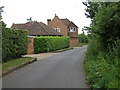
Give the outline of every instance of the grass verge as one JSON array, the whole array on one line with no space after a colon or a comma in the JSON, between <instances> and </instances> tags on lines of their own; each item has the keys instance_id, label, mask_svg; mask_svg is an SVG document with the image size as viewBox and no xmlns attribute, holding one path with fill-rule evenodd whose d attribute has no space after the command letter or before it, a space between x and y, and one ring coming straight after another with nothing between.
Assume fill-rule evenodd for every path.
<instances>
[{"instance_id":1,"label":"grass verge","mask_svg":"<svg viewBox=\"0 0 120 90\"><path fill-rule=\"evenodd\" d=\"M80 47L84 45L88 45L88 43L79 43L79 45Z\"/></svg>"},{"instance_id":2,"label":"grass verge","mask_svg":"<svg viewBox=\"0 0 120 90\"><path fill-rule=\"evenodd\" d=\"M22 57L24 58L19 58L10 60L6 62L3 62L2 65L2 72L4 72L12 68L22 64L26 62L31 60L32 59L34 58L30 57Z\"/></svg>"}]
</instances>

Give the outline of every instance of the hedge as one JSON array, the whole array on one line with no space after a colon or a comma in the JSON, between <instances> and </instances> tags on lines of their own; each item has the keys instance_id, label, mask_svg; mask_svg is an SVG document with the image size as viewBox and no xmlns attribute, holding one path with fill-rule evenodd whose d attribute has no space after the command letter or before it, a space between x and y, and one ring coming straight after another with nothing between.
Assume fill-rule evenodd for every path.
<instances>
[{"instance_id":1,"label":"hedge","mask_svg":"<svg viewBox=\"0 0 120 90\"><path fill-rule=\"evenodd\" d=\"M28 31L26 30L20 30L7 28L3 28L2 31L2 61L5 62L8 60L16 58L21 57L21 55L23 55L27 53L28 45L28 37L27 39Z\"/></svg>"},{"instance_id":2,"label":"hedge","mask_svg":"<svg viewBox=\"0 0 120 90\"><path fill-rule=\"evenodd\" d=\"M69 46L69 37L61 37L55 36L57 37L49 36L45 36L47 37L40 36L42 37L35 37L34 40L34 53L41 53L46 52L53 51L61 49L68 48Z\"/></svg>"}]
</instances>

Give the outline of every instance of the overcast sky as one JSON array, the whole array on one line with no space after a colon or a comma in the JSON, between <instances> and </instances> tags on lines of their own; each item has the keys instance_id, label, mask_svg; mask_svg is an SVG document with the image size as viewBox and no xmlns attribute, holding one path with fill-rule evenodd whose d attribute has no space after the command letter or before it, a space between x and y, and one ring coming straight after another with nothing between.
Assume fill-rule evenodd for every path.
<instances>
[{"instance_id":1,"label":"overcast sky","mask_svg":"<svg viewBox=\"0 0 120 90\"><path fill-rule=\"evenodd\" d=\"M4 11L2 14L3 21L7 24L7 27L11 27L11 26L14 22L15 24L20 23L26 23L28 18L32 17L33 20L47 24L47 19L53 19L55 15L56 14L59 18L63 19L61 18L68 18L69 20L74 22L79 28L79 33L82 33L82 28L85 26L89 26L90 22L90 19L86 18L85 13L84 15L85 11L84 9L87 8L82 4L82 0L0 0L0 6L5 6Z\"/></svg>"}]
</instances>

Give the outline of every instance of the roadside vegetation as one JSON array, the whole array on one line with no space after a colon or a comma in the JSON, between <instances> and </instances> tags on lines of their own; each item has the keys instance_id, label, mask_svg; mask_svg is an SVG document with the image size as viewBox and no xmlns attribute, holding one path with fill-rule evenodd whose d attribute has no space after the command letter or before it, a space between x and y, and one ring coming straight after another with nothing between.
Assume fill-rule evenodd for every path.
<instances>
[{"instance_id":1,"label":"roadside vegetation","mask_svg":"<svg viewBox=\"0 0 120 90\"><path fill-rule=\"evenodd\" d=\"M28 54L27 53L28 45L27 47L28 43L28 37L27 39L28 31L26 30L20 30L16 29L6 28L6 25L4 23L3 21L2 26L2 62L7 62L9 60L22 57L22 55Z\"/></svg>"},{"instance_id":2,"label":"roadside vegetation","mask_svg":"<svg viewBox=\"0 0 120 90\"><path fill-rule=\"evenodd\" d=\"M70 44L69 40L70 42L69 37L61 37L55 36L57 37L49 36L41 36L39 37L35 37L34 40L34 52L37 53L41 53L53 51L59 50L67 48L69 48L69 42Z\"/></svg>"},{"instance_id":3,"label":"roadside vegetation","mask_svg":"<svg viewBox=\"0 0 120 90\"><path fill-rule=\"evenodd\" d=\"M31 60L32 59L34 58L28 57L22 57L24 58L19 58L10 60L6 62L3 62L2 65L2 71L4 72L14 67L18 66Z\"/></svg>"},{"instance_id":4,"label":"roadside vegetation","mask_svg":"<svg viewBox=\"0 0 120 90\"><path fill-rule=\"evenodd\" d=\"M79 45L80 47L84 45L88 45L88 36L84 34L84 31L83 33L78 35L79 41Z\"/></svg>"},{"instance_id":5,"label":"roadside vegetation","mask_svg":"<svg viewBox=\"0 0 120 90\"><path fill-rule=\"evenodd\" d=\"M92 89L97 88L119 88L120 90L120 64L119 66L120 58L120 19L120 2L115 3L105 2L98 3L92 2L85 2L87 3L82 3L87 7L86 10L86 15L89 19L90 17L92 22L90 26L91 27L83 27L85 28L83 29L88 31L90 36L89 38L89 42L87 50L85 57L84 67L85 69L87 80L86 80L89 84Z\"/></svg>"}]
</instances>

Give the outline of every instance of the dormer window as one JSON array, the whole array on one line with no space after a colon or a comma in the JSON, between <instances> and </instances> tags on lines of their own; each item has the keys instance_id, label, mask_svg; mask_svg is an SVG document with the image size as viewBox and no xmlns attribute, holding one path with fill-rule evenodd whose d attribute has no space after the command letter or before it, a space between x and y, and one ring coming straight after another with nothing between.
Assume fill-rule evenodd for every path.
<instances>
[{"instance_id":1,"label":"dormer window","mask_svg":"<svg viewBox=\"0 0 120 90\"><path fill-rule=\"evenodd\" d=\"M60 28L54 28L54 30L60 32Z\"/></svg>"},{"instance_id":2,"label":"dormer window","mask_svg":"<svg viewBox=\"0 0 120 90\"><path fill-rule=\"evenodd\" d=\"M70 27L69 30L69 32L76 32L76 28L74 27Z\"/></svg>"}]
</instances>

